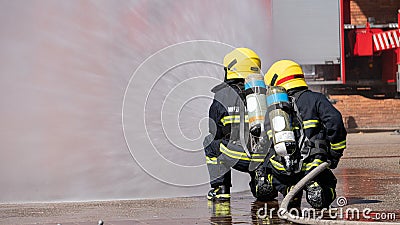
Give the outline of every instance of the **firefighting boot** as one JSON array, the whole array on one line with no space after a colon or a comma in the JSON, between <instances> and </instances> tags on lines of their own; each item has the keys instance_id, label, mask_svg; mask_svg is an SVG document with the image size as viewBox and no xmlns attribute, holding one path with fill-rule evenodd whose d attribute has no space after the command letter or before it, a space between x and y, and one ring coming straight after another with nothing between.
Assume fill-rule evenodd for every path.
<instances>
[{"instance_id":1,"label":"firefighting boot","mask_svg":"<svg viewBox=\"0 0 400 225\"><path fill-rule=\"evenodd\" d=\"M278 194L272 184L272 175L270 174L267 175L263 169L257 169L255 175L255 183L256 181L255 190L255 197L256 197L258 201L268 201L272 200L277 197Z\"/></svg>"},{"instance_id":2,"label":"firefighting boot","mask_svg":"<svg viewBox=\"0 0 400 225\"><path fill-rule=\"evenodd\" d=\"M309 204L314 208L316 209L320 209L329 207L329 202L328 205L324 195L324 191L322 187L316 182L313 182L306 186L306 199Z\"/></svg>"},{"instance_id":3,"label":"firefighting boot","mask_svg":"<svg viewBox=\"0 0 400 225\"><path fill-rule=\"evenodd\" d=\"M229 201L230 199L230 187L228 187L224 185L221 185L217 187L210 190L207 195L207 199L213 201Z\"/></svg>"}]
</instances>

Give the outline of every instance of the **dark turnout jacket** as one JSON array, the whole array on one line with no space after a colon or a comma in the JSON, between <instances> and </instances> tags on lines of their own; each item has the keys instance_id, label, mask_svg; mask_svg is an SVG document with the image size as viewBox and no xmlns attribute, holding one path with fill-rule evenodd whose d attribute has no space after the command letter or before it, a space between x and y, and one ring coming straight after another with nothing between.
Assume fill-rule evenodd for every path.
<instances>
[{"instance_id":1,"label":"dark turnout jacket","mask_svg":"<svg viewBox=\"0 0 400 225\"><path fill-rule=\"evenodd\" d=\"M329 101L323 94L311 91L312 90L293 90L288 92L297 105L300 120L296 123L302 123L302 126L298 124L292 124L297 138L299 137L299 127L303 128L304 135L309 139L307 145L310 149L314 149L308 158L303 163L301 172L307 173L324 161L333 159L338 160L346 147L346 139L347 133L343 123L341 114ZM286 171L283 158L275 154L273 149L271 149L272 153L270 154L266 165L271 168L274 174L278 175L281 174L288 175L293 174ZM266 120L265 125L266 129L271 129L268 119ZM272 138L272 132L268 130L269 138Z\"/></svg>"}]
</instances>

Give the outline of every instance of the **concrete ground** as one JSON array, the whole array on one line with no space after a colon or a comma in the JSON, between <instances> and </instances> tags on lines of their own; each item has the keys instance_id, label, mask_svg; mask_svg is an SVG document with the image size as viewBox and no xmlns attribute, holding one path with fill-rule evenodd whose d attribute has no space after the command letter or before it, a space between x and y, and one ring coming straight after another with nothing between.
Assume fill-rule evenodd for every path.
<instances>
[{"instance_id":1,"label":"concrete ground","mask_svg":"<svg viewBox=\"0 0 400 225\"><path fill-rule=\"evenodd\" d=\"M209 204L204 196L199 197L146 200L56 203L14 204L0 204L0 224L98 224L98 220L104 220L104 225L143 224L286 224L286 222L277 218L275 213L272 218L261 219L265 203L254 202L250 192L233 193L230 204L225 203ZM366 210L370 220L377 220L389 222L400 221L400 136L390 132L383 132L379 133L362 133L348 134L348 148L337 169L334 171L338 179L337 195L347 201L347 205L340 208L344 219L349 219L351 211L345 211L350 209ZM268 209L278 208L278 201L268 203ZM303 207L309 206L303 198ZM339 203L334 203L333 207L337 207ZM367 220L361 214L361 220ZM277 200L282 201L282 195Z\"/></svg>"}]
</instances>

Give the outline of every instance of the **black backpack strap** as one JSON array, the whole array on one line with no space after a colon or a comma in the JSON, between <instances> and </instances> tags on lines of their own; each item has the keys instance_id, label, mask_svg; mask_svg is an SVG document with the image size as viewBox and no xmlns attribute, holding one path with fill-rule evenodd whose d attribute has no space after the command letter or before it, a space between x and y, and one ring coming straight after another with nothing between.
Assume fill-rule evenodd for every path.
<instances>
[{"instance_id":1,"label":"black backpack strap","mask_svg":"<svg viewBox=\"0 0 400 225\"><path fill-rule=\"evenodd\" d=\"M303 119L301 118L301 114L297 106L297 101L302 94L307 91L307 89L294 93L293 96L290 96L291 103L298 123L300 135L300 137L298 141L298 148L300 151L301 156L299 165L295 173L301 172L303 161L307 159L310 155L311 153L310 149L311 150L312 149L307 146L310 140L308 139L304 133Z\"/></svg>"},{"instance_id":2,"label":"black backpack strap","mask_svg":"<svg viewBox=\"0 0 400 225\"><path fill-rule=\"evenodd\" d=\"M298 100L300 96L307 91L310 91L307 89L303 90L302 90L294 93L293 96L296 100L297 102L297 98Z\"/></svg>"},{"instance_id":3,"label":"black backpack strap","mask_svg":"<svg viewBox=\"0 0 400 225\"><path fill-rule=\"evenodd\" d=\"M293 94L293 96L290 96L292 106L294 110L295 115L299 124L298 123L300 134L300 136L298 148L301 150L303 150L308 141L309 141L307 137L305 136L303 126L303 119L301 118L301 114L297 106L297 101L302 94L307 91L309 90L307 89L305 90L299 91Z\"/></svg>"},{"instance_id":4,"label":"black backpack strap","mask_svg":"<svg viewBox=\"0 0 400 225\"><path fill-rule=\"evenodd\" d=\"M302 120L300 111L299 111L297 106L297 102L299 98L304 92L308 91L308 89L300 91L294 93L293 96L290 96L291 101L292 105L293 108L296 115L296 117L300 123L301 128L303 128L303 120Z\"/></svg>"}]
</instances>

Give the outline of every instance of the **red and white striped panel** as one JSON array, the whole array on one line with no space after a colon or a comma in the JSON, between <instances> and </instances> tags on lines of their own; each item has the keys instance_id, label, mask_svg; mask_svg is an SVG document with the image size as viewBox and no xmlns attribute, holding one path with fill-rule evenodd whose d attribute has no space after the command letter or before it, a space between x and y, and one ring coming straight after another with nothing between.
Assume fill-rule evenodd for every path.
<instances>
[{"instance_id":1,"label":"red and white striped panel","mask_svg":"<svg viewBox=\"0 0 400 225\"><path fill-rule=\"evenodd\" d=\"M387 49L399 48L400 46L400 29L398 30L393 30L380 33L377 33L373 34L373 37L374 47L376 51L389 50Z\"/></svg>"}]
</instances>

